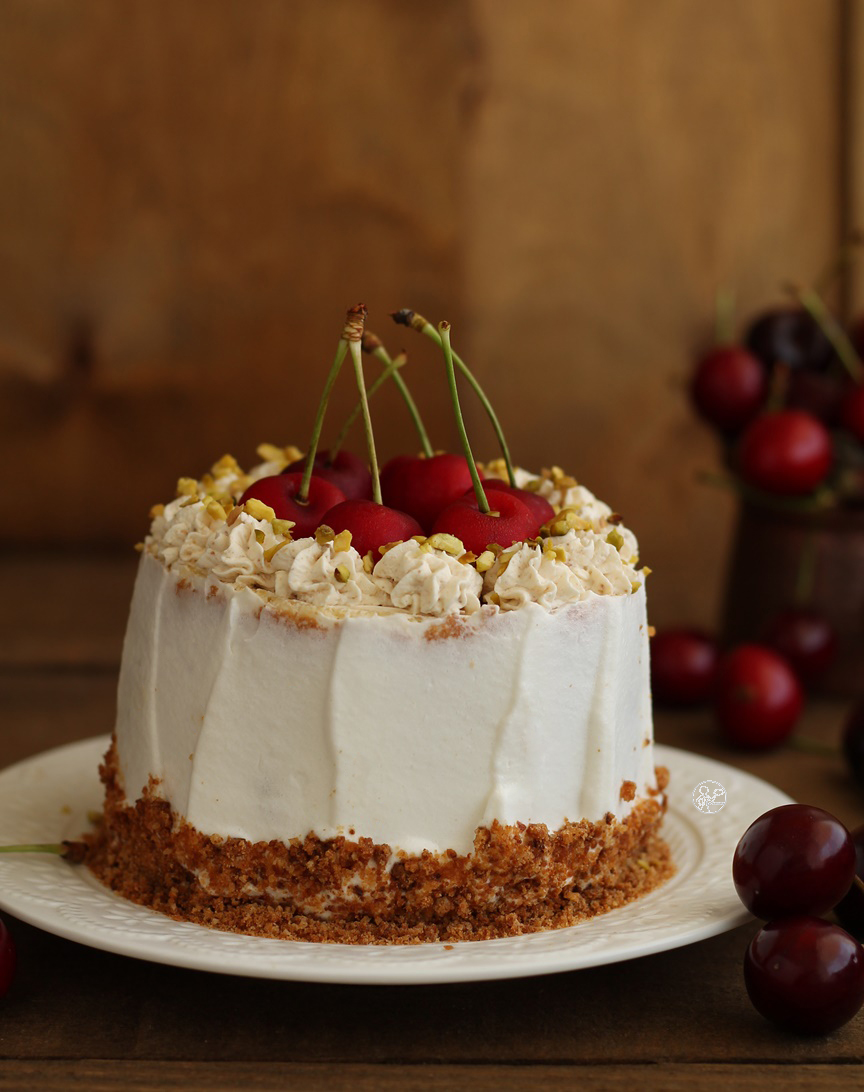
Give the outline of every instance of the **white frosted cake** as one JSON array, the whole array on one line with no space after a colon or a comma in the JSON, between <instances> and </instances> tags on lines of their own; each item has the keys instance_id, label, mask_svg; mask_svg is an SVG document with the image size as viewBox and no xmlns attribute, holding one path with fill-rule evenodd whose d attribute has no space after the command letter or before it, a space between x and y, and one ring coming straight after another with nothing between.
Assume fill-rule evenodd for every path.
<instances>
[{"instance_id":1,"label":"white frosted cake","mask_svg":"<svg viewBox=\"0 0 864 1092\"><path fill-rule=\"evenodd\" d=\"M361 558L345 533L299 538L259 502L236 503L251 482L280 472L297 452L265 446L266 461L246 474L227 456L200 480L180 479L178 499L157 508L143 549L123 654L115 738L102 771L107 788L105 819L88 858L96 874L124 895L173 915L225 929L306 939L370 943L478 939L562 926L622 904L656 887L671 872L667 849L657 833L665 807L665 772L654 772L644 580L634 537L605 504L556 468L537 476L518 471L519 485L548 498L557 514L536 539L474 556L450 535L418 536Z\"/></svg>"}]
</instances>

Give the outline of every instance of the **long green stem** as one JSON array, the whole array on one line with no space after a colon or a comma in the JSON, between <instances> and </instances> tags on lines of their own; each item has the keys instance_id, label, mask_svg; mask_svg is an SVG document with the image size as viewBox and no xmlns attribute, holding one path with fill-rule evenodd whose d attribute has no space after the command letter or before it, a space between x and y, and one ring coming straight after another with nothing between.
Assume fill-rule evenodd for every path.
<instances>
[{"instance_id":1,"label":"long green stem","mask_svg":"<svg viewBox=\"0 0 864 1092\"><path fill-rule=\"evenodd\" d=\"M46 853L63 856L65 852L65 846L61 844L24 844L20 845L0 845L0 853Z\"/></svg>"},{"instance_id":2,"label":"long green stem","mask_svg":"<svg viewBox=\"0 0 864 1092\"><path fill-rule=\"evenodd\" d=\"M798 298L803 307L809 312L833 347L851 378L858 383L864 382L864 366L850 339L815 290L808 288L789 287L789 291Z\"/></svg>"},{"instance_id":3,"label":"long green stem","mask_svg":"<svg viewBox=\"0 0 864 1092\"><path fill-rule=\"evenodd\" d=\"M362 352L359 340L351 340L349 344L360 397L370 468L372 477L373 501L379 505L383 503L382 498L378 465L367 395L363 373Z\"/></svg>"},{"instance_id":4,"label":"long green stem","mask_svg":"<svg viewBox=\"0 0 864 1092\"><path fill-rule=\"evenodd\" d=\"M439 341L444 353L452 402L463 451L468 464L479 509L483 513L488 513L490 509L488 500L483 489L471 449L469 440L460 405L454 365L454 356L450 342L450 322L441 321L438 329Z\"/></svg>"},{"instance_id":5,"label":"long green stem","mask_svg":"<svg viewBox=\"0 0 864 1092\"><path fill-rule=\"evenodd\" d=\"M839 753L837 748L818 741L799 736L792 736L787 740L787 744L791 749L810 754L817 755L824 757L836 757Z\"/></svg>"},{"instance_id":6,"label":"long green stem","mask_svg":"<svg viewBox=\"0 0 864 1092\"><path fill-rule=\"evenodd\" d=\"M369 387L367 391L367 398L371 399L390 378L396 376L401 368L407 363L407 356L399 353ZM342 448L348 433L362 411L362 405L358 398L358 401L346 420L336 439L335 443L330 447L328 456L331 461Z\"/></svg>"},{"instance_id":7,"label":"long green stem","mask_svg":"<svg viewBox=\"0 0 864 1092\"><path fill-rule=\"evenodd\" d=\"M509 484L516 487L516 481L509 449L496 413L482 387L464 361L454 352L453 360L471 386L484 408L495 432L507 470ZM438 331L421 315L409 309L404 309L391 315L397 323L406 325L424 334L441 347L442 339Z\"/></svg>"},{"instance_id":8,"label":"long green stem","mask_svg":"<svg viewBox=\"0 0 864 1092\"><path fill-rule=\"evenodd\" d=\"M432 458L434 452L417 405L411 394L404 377L397 372L388 372L387 376L391 374L407 408L419 437L423 451L427 458ZM392 363L390 356L378 338L370 341L368 350L376 356L388 369ZM364 339L364 348L368 347Z\"/></svg>"},{"instance_id":9,"label":"long green stem","mask_svg":"<svg viewBox=\"0 0 864 1092\"><path fill-rule=\"evenodd\" d=\"M362 330L365 323L366 309L363 304L359 304L347 311L346 322L333 363L328 374L317 411L300 489L296 498L298 502L304 504L308 502L308 493L324 419L331 392L337 378L348 349L349 340L355 336L362 337Z\"/></svg>"}]
</instances>

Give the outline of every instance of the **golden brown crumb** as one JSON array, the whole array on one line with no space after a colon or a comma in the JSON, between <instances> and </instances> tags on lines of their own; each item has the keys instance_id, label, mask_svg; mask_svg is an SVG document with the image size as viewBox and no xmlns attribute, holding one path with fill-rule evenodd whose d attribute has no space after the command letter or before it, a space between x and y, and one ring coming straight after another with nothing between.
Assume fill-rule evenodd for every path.
<instances>
[{"instance_id":1,"label":"golden brown crumb","mask_svg":"<svg viewBox=\"0 0 864 1092\"><path fill-rule=\"evenodd\" d=\"M451 849L442 854L399 855L394 865L390 846L362 839L308 837L254 844L239 838L206 838L172 811L169 803L155 795L155 781L133 805L127 805L118 778L116 751L113 743L100 770L106 789L104 821L88 839L87 863L97 877L122 896L176 918L227 931L297 940L362 944L400 944L488 939L568 926L623 905L656 888L674 873L668 849L657 833L667 804L664 797L639 801L621 823L610 813L601 822L568 822L554 832L542 824L493 824L477 829L472 853L461 856Z\"/></svg>"}]
</instances>

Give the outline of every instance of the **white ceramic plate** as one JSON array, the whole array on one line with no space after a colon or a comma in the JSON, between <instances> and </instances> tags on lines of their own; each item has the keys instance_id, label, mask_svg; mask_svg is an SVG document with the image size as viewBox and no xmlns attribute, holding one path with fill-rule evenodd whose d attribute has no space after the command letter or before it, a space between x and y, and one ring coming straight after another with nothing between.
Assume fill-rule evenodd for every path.
<instances>
[{"instance_id":1,"label":"white ceramic plate","mask_svg":"<svg viewBox=\"0 0 864 1092\"><path fill-rule=\"evenodd\" d=\"M628 906L567 929L489 941L409 946L357 946L284 941L220 932L189 923L178 922L124 900L100 885L86 869L49 855L0 855L0 907L17 917L61 937L115 953L193 969L266 978L353 984L415 984L491 980L574 970L634 958L693 943L745 923L750 917L738 900L731 879L731 860L737 840L752 820L767 809L789 802L789 798L772 786L733 767L677 749L656 746L656 761L671 769L670 806L663 829L679 871L664 887ZM96 768L109 740L105 736L65 746L27 760L0 773L0 844L40 843L78 837L87 827L87 811L100 808L102 795ZM727 805L713 813L702 813L693 803L693 789L707 778L723 785L727 794Z\"/></svg>"}]
</instances>

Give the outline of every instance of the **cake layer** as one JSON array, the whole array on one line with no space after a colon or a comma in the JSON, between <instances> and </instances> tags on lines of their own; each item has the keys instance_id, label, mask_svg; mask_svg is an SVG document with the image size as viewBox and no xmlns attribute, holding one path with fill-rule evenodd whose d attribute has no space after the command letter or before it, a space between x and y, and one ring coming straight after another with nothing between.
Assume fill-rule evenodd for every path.
<instances>
[{"instance_id":1,"label":"cake layer","mask_svg":"<svg viewBox=\"0 0 864 1092\"><path fill-rule=\"evenodd\" d=\"M593 595L551 610L532 602L507 612L485 607L472 614L433 618L388 609L353 611L312 607L173 567L143 553L123 653L116 733L121 784L130 804L155 780L155 792L199 833L255 843L299 839L367 838L394 854L470 853L479 827L540 824L554 832L569 822L623 819L654 787L644 587L625 595Z\"/></svg>"},{"instance_id":2,"label":"cake layer","mask_svg":"<svg viewBox=\"0 0 864 1092\"><path fill-rule=\"evenodd\" d=\"M175 917L225 930L292 939L366 944L488 939L571 925L620 906L654 889L674 872L666 846L656 833L665 809L665 771L658 771L658 794L638 802L622 822L609 814L599 821L568 822L555 831L542 824L501 824L496 821L477 829L470 853L402 855L394 863L391 847L365 839L308 837L288 842L251 843L243 839L206 837L184 820L150 788L133 804L127 804L118 780L114 744L101 771L107 789L104 824L90 839L89 866L102 881L125 897Z\"/></svg>"}]
</instances>

